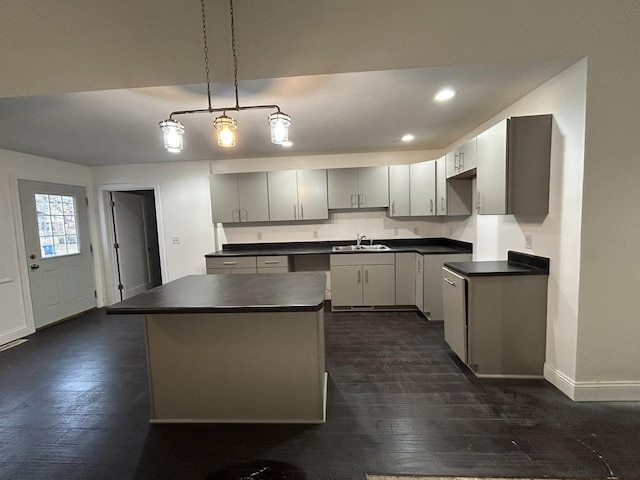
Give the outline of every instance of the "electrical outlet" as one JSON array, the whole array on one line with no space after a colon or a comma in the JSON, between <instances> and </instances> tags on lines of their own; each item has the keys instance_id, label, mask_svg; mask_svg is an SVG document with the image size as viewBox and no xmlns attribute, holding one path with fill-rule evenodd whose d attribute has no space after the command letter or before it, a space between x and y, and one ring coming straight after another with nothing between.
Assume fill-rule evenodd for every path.
<instances>
[{"instance_id":1,"label":"electrical outlet","mask_svg":"<svg viewBox=\"0 0 640 480\"><path fill-rule=\"evenodd\" d=\"M262 232L257 232L257 238L258 240L262 240Z\"/></svg>"},{"instance_id":2,"label":"electrical outlet","mask_svg":"<svg viewBox=\"0 0 640 480\"><path fill-rule=\"evenodd\" d=\"M530 234L525 234L525 248L528 249L532 249L532 235Z\"/></svg>"},{"instance_id":3,"label":"electrical outlet","mask_svg":"<svg viewBox=\"0 0 640 480\"><path fill-rule=\"evenodd\" d=\"M318 231L316 230L314 230L312 235L314 239L315 238L318 238Z\"/></svg>"},{"instance_id":4,"label":"electrical outlet","mask_svg":"<svg viewBox=\"0 0 640 480\"><path fill-rule=\"evenodd\" d=\"M174 244L180 244L180 237L178 236L172 236L171 239L171 243Z\"/></svg>"},{"instance_id":5,"label":"electrical outlet","mask_svg":"<svg viewBox=\"0 0 640 480\"><path fill-rule=\"evenodd\" d=\"M414 226L413 229L413 233L416 235L418 235L419 230L418 226Z\"/></svg>"},{"instance_id":6,"label":"electrical outlet","mask_svg":"<svg viewBox=\"0 0 640 480\"><path fill-rule=\"evenodd\" d=\"M398 234L399 232L397 227L393 229L393 234L394 236L398 236Z\"/></svg>"}]
</instances>

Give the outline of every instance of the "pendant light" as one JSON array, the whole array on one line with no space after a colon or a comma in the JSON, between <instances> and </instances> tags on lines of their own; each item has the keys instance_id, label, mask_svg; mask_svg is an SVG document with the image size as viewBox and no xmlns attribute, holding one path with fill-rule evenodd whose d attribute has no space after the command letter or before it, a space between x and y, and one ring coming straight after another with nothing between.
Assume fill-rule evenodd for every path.
<instances>
[{"instance_id":1,"label":"pendant light","mask_svg":"<svg viewBox=\"0 0 640 480\"><path fill-rule=\"evenodd\" d=\"M268 116L271 134L271 143L286 146L291 144L288 139L288 130L291 123L291 117L280 110L279 106L273 105L240 106L238 91L238 61L236 53L234 17L233 0L230 0L230 12L231 40L234 70L235 107L212 108L211 101L210 72L209 65L207 41L205 11L205 0L201 0L202 22L208 108L191 110L175 111L170 114L169 118L159 123L160 128L163 133L165 149L170 152L179 152L183 150L183 135L185 131L184 126L172 117L179 115L198 113L223 113L214 119L214 125L217 135L217 142L219 146L227 148L236 146L236 133L238 125L236 120L227 115L227 111L238 111L258 109L271 109L276 110Z\"/></svg>"}]
</instances>

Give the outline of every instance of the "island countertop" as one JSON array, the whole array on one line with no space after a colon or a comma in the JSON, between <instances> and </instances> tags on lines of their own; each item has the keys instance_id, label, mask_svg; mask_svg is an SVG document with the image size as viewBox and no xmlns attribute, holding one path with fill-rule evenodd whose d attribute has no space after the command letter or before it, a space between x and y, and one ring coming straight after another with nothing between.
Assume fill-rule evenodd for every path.
<instances>
[{"instance_id":1,"label":"island countertop","mask_svg":"<svg viewBox=\"0 0 640 480\"><path fill-rule=\"evenodd\" d=\"M228 313L253 312L314 311L318 311L323 307L326 282L326 275L322 272L298 272L294 273L278 273L235 275L231 274L209 275L193 275L180 278L118 303L107 308L107 314L153 314L176 313Z\"/></svg>"}]
</instances>

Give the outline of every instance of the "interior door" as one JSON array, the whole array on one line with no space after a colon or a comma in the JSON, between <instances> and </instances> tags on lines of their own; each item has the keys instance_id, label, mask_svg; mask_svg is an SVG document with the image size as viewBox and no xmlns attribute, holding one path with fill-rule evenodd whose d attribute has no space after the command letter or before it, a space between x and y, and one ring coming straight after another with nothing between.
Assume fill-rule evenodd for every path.
<instances>
[{"instance_id":1,"label":"interior door","mask_svg":"<svg viewBox=\"0 0 640 480\"><path fill-rule=\"evenodd\" d=\"M121 294L121 301L143 292L153 287L151 268L149 260L149 246L147 242L147 217L145 197L134 193L113 191L111 195L113 212L116 248L116 253L121 288L119 287Z\"/></svg>"},{"instance_id":2,"label":"interior door","mask_svg":"<svg viewBox=\"0 0 640 480\"><path fill-rule=\"evenodd\" d=\"M84 187L48 183L24 180L18 180L19 193L26 251L27 256L24 260L29 267L29 280L35 327L39 328L92 308L96 306L92 252L88 222L88 211Z\"/></svg>"}]
</instances>

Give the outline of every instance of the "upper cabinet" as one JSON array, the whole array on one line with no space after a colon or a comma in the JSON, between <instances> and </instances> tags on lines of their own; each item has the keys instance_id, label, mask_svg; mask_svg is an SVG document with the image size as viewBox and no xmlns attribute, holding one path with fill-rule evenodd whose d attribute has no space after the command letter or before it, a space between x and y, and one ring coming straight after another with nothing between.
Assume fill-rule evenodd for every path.
<instances>
[{"instance_id":1,"label":"upper cabinet","mask_svg":"<svg viewBox=\"0 0 640 480\"><path fill-rule=\"evenodd\" d=\"M267 183L267 175L264 171L254 173L224 174L210 175L210 182L212 213L213 222L227 223L232 222L254 222L269 221Z\"/></svg>"},{"instance_id":2,"label":"upper cabinet","mask_svg":"<svg viewBox=\"0 0 640 480\"><path fill-rule=\"evenodd\" d=\"M389 217L405 217L410 215L410 165L393 165L389 167Z\"/></svg>"},{"instance_id":3,"label":"upper cabinet","mask_svg":"<svg viewBox=\"0 0 640 480\"><path fill-rule=\"evenodd\" d=\"M476 138L473 138L446 155L446 177L449 178L459 176L473 176L477 165L477 151Z\"/></svg>"},{"instance_id":4,"label":"upper cabinet","mask_svg":"<svg viewBox=\"0 0 640 480\"><path fill-rule=\"evenodd\" d=\"M436 160L428 161L410 165L410 216L432 216L436 215Z\"/></svg>"},{"instance_id":5,"label":"upper cabinet","mask_svg":"<svg viewBox=\"0 0 640 480\"><path fill-rule=\"evenodd\" d=\"M381 167L370 167L339 169L328 169L328 201L330 209L371 208L384 208L389 207L389 171L387 166Z\"/></svg>"},{"instance_id":6,"label":"upper cabinet","mask_svg":"<svg viewBox=\"0 0 640 480\"><path fill-rule=\"evenodd\" d=\"M325 169L317 170L297 170L267 172L269 216L271 221L287 221L328 219L327 198L327 174Z\"/></svg>"},{"instance_id":7,"label":"upper cabinet","mask_svg":"<svg viewBox=\"0 0 640 480\"><path fill-rule=\"evenodd\" d=\"M515 117L504 120L477 136L477 210L479 214L499 214L544 215L548 213L552 115L536 115L538 116Z\"/></svg>"},{"instance_id":8,"label":"upper cabinet","mask_svg":"<svg viewBox=\"0 0 640 480\"><path fill-rule=\"evenodd\" d=\"M436 160L436 180L437 212L437 216L454 216L471 215L472 209L472 178L446 178L446 158L443 157Z\"/></svg>"}]
</instances>

